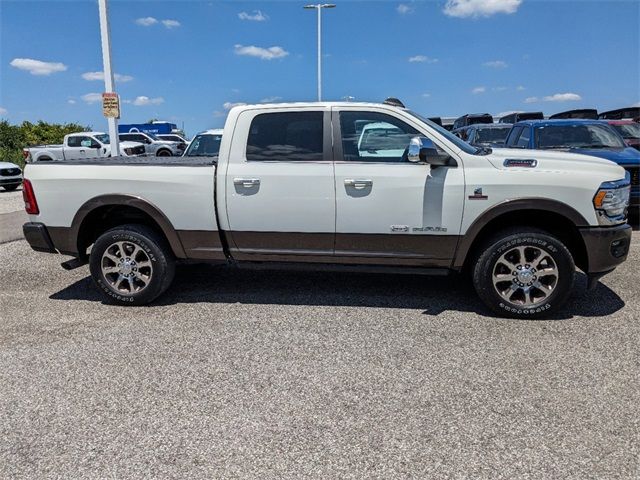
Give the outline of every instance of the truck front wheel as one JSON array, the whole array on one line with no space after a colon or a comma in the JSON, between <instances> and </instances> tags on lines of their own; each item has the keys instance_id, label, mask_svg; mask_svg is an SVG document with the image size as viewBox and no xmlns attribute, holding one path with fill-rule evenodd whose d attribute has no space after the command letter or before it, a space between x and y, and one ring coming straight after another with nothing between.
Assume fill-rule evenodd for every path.
<instances>
[{"instance_id":1,"label":"truck front wheel","mask_svg":"<svg viewBox=\"0 0 640 480\"><path fill-rule=\"evenodd\" d=\"M562 242L545 232L530 228L504 232L495 236L485 244L473 269L473 281L475 289L482 300L491 310L501 316L516 318L534 318L547 317L562 306L567 300L573 287L575 276L575 265L572 255Z\"/></svg>"},{"instance_id":2,"label":"truck front wheel","mask_svg":"<svg viewBox=\"0 0 640 480\"><path fill-rule=\"evenodd\" d=\"M163 238L151 229L142 225L123 225L107 231L98 238L91 250L90 261L90 269L93 280L101 291L114 303L125 305L142 305L150 303L164 292L170 286L175 270L175 263L170 250Z\"/></svg>"}]
</instances>

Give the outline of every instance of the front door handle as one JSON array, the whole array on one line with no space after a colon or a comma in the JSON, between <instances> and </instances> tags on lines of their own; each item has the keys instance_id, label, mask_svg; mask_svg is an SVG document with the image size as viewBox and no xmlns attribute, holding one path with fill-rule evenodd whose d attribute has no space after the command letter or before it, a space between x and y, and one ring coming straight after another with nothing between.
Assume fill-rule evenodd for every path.
<instances>
[{"instance_id":1,"label":"front door handle","mask_svg":"<svg viewBox=\"0 0 640 480\"><path fill-rule=\"evenodd\" d=\"M349 187L353 187L357 189L362 189L373 186L373 181L369 179L345 179L344 181L344 185Z\"/></svg>"},{"instance_id":2,"label":"front door handle","mask_svg":"<svg viewBox=\"0 0 640 480\"><path fill-rule=\"evenodd\" d=\"M254 187L260 185L260 179L256 178L234 178L233 183L234 181L234 185L236 185L241 186L245 188L249 188Z\"/></svg>"}]
</instances>

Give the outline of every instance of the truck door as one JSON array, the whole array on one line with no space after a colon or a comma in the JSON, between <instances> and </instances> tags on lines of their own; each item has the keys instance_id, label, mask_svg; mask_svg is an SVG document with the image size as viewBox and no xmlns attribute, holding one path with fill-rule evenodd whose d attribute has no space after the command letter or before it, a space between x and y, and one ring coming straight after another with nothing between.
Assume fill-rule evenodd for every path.
<instances>
[{"instance_id":1,"label":"truck door","mask_svg":"<svg viewBox=\"0 0 640 480\"><path fill-rule=\"evenodd\" d=\"M67 144L64 149L64 155L65 159L70 160L93 158L100 157L100 144L89 136L79 136L71 136L67 138Z\"/></svg>"},{"instance_id":2,"label":"truck door","mask_svg":"<svg viewBox=\"0 0 640 480\"><path fill-rule=\"evenodd\" d=\"M240 114L233 135L226 175L226 202L231 241L229 247L236 258L245 260L322 261L333 254L335 229L335 197L329 108L313 110L299 110L284 108L280 110L248 110Z\"/></svg>"},{"instance_id":3,"label":"truck door","mask_svg":"<svg viewBox=\"0 0 640 480\"><path fill-rule=\"evenodd\" d=\"M456 248L463 206L464 182L462 168L448 167L431 168L428 164L411 163L406 158L405 151L412 137L421 135L435 140L435 135L420 131L407 119L403 119L382 111L360 111L355 107L334 107L332 118L334 133L336 207L336 233L335 256L349 258L359 263L409 265L428 267L449 267Z\"/></svg>"}]
</instances>

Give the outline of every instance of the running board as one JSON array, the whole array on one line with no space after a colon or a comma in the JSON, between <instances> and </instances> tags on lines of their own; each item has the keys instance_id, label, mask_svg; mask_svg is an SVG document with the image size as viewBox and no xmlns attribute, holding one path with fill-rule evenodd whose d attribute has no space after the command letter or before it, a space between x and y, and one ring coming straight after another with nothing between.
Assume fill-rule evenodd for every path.
<instances>
[{"instance_id":1,"label":"running board","mask_svg":"<svg viewBox=\"0 0 640 480\"><path fill-rule=\"evenodd\" d=\"M87 260L83 260L78 258L73 258L69 260L62 263L61 264L62 268L68 271L71 270L78 268L87 264Z\"/></svg>"}]
</instances>

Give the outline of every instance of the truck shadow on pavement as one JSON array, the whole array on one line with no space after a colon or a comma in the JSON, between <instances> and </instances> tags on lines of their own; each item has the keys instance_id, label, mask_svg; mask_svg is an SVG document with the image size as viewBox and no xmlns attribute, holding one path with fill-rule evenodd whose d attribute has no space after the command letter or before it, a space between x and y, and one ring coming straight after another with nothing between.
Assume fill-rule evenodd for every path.
<instances>
[{"instance_id":1,"label":"truck shadow on pavement","mask_svg":"<svg viewBox=\"0 0 640 480\"><path fill-rule=\"evenodd\" d=\"M438 315L446 311L472 312L485 316L494 316L479 300L469 281L464 276L430 277L417 275L282 271L266 270L248 270L222 266L198 265L185 265L177 268L175 280L168 291L150 306L196 303L223 303L326 306L377 308L420 309L426 315ZM625 303L615 292L600 282L594 291L586 292L586 276L578 273L572 297L564 308L551 318L556 320L569 319L575 316L599 317L612 314L623 308ZM54 300L84 300L107 303L88 276L50 296Z\"/></svg>"}]
</instances>

